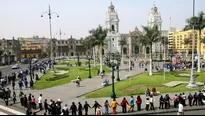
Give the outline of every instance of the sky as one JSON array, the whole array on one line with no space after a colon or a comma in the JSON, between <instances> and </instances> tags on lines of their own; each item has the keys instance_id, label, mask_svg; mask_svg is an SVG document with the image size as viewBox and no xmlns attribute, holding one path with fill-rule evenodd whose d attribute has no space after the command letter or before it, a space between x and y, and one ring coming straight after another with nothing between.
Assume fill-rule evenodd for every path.
<instances>
[{"instance_id":1,"label":"sky","mask_svg":"<svg viewBox=\"0 0 205 116\"><path fill-rule=\"evenodd\" d=\"M89 35L88 31L100 25L104 26L105 23L106 13L110 4L111 0L4 0L0 0L0 39L4 38L8 39L22 37L31 37L35 35L47 37L49 37L49 24L48 15L40 16L44 12L48 12L49 3L51 7L51 11L59 14L59 19L53 13L52 18L52 36L59 39L58 33L61 28L63 34L61 39L67 39L72 35L73 38L80 39L81 37L85 37ZM171 18L171 27L176 27L174 28L180 29L184 27L186 23L185 20L192 16L192 0L112 0L112 2L116 9L120 20L119 27L120 33L127 33L130 31L134 30L136 26L141 30L142 25L146 26L148 21L148 17L152 7L154 3L158 8L163 20L162 27L163 30L168 30L170 26L170 16ZM196 14L200 11L205 11L205 0L196 0Z\"/></svg>"}]
</instances>

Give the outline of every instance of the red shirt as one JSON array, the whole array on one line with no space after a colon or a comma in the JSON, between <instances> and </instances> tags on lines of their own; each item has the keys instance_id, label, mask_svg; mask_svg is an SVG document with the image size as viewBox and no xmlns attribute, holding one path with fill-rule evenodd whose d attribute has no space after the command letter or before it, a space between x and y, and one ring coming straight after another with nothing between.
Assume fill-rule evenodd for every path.
<instances>
[{"instance_id":1,"label":"red shirt","mask_svg":"<svg viewBox=\"0 0 205 116\"><path fill-rule=\"evenodd\" d=\"M138 101L137 99L136 102L137 104L141 104L142 102L141 97Z\"/></svg>"},{"instance_id":2,"label":"red shirt","mask_svg":"<svg viewBox=\"0 0 205 116\"><path fill-rule=\"evenodd\" d=\"M129 103L128 102L127 100L122 100L121 105L125 105Z\"/></svg>"}]
</instances>

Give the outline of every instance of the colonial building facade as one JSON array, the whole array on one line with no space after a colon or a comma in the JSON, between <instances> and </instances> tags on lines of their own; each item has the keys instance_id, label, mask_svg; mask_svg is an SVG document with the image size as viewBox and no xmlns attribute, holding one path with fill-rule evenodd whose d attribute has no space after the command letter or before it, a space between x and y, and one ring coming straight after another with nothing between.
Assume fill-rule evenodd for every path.
<instances>
[{"instance_id":1,"label":"colonial building facade","mask_svg":"<svg viewBox=\"0 0 205 116\"><path fill-rule=\"evenodd\" d=\"M21 56L19 55L21 54L20 51L20 45L19 41L13 38L12 39L8 39L2 38L4 39L0 40L0 63L1 65L5 65L6 63L6 65L11 64L15 62L19 61Z\"/></svg>"},{"instance_id":2,"label":"colonial building facade","mask_svg":"<svg viewBox=\"0 0 205 116\"><path fill-rule=\"evenodd\" d=\"M76 56L78 55L83 56L87 56L92 55L92 49L86 49L86 48L83 44L83 38L79 39L79 40L74 38L71 36L70 38L65 40L61 40L53 39L53 45L54 57L58 57L63 56L67 57L70 56Z\"/></svg>"},{"instance_id":3,"label":"colonial building facade","mask_svg":"<svg viewBox=\"0 0 205 116\"><path fill-rule=\"evenodd\" d=\"M115 10L115 6L114 6L111 1L110 7L109 5L108 10L105 22L105 28L108 29L107 37L106 40L108 44L107 43L107 47L105 51L107 53L121 53L123 50L124 55L128 55L129 53L129 43L130 39L128 38L131 38L132 43L134 43L135 38L138 36L142 35L142 32L138 30L137 26L135 29L135 30L129 33L121 34L119 31L119 22L120 22L117 11ZM139 54L140 51L142 51L142 49L139 50L139 45L135 44L132 44L132 55L137 54ZM127 45L121 46L119 43L119 42L121 38L125 38L127 41ZM123 47L122 50L121 52L121 47Z\"/></svg>"}]
</instances>

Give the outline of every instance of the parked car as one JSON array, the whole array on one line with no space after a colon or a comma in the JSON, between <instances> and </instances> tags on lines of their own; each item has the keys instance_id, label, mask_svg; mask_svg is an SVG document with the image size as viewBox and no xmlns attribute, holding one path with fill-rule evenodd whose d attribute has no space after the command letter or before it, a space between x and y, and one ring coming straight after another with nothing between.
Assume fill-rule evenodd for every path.
<instances>
[{"instance_id":1,"label":"parked car","mask_svg":"<svg viewBox=\"0 0 205 116\"><path fill-rule=\"evenodd\" d=\"M20 68L18 64L13 65L11 68L14 69L19 69Z\"/></svg>"}]
</instances>

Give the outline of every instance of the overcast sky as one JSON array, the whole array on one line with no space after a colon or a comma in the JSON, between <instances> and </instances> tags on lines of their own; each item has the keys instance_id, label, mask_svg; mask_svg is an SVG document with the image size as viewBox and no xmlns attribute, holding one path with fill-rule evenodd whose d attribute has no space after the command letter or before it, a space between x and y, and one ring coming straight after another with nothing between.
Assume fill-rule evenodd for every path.
<instances>
[{"instance_id":1,"label":"overcast sky","mask_svg":"<svg viewBox=\"0 0 205 116\"><path fill-rule=\"evenodd\" d=\"M48 5L50 4L52 11L58 13L60 17L58 18L54 15L52 15L52 32L54 37L59 38L59 36L55 34L59 31L60 27L65 34L62 38L67 38L71 36L71 35L75 38L79 39L80 37L84 37L88 35L88 30L95 28L100 24L100 25L104 26L106 15L107 10L111 0L0 0L0 39L4 38L21 37L31 37L35 35L49 37L49 25L48 16L40 17L42 13L48 11ZM169 28L170 24L170 16L171 18L171 26L179 29L184 27L186 19L192 16L192 0L112 0L113 4L115 7L118 13L120 21L120 33L127 33L132 30L137 26L141 31L141 25L147 25L148 17L152 7L154 3L155 3L162 16L163 23L161 28L165 30ZM196 14L200 11L205 11L205 0L196 0Z\"/></svg>"}]
</instances>

